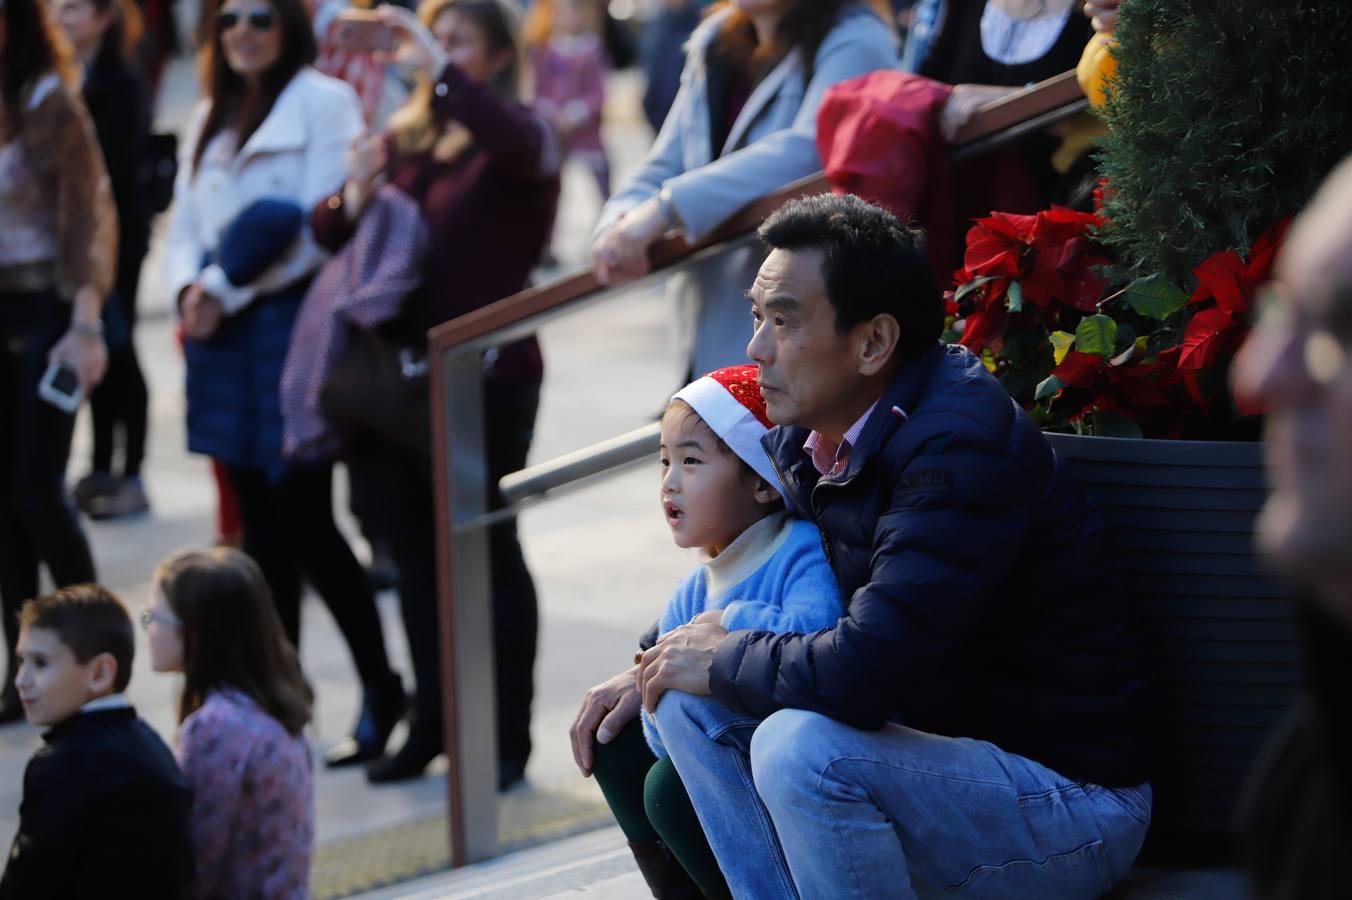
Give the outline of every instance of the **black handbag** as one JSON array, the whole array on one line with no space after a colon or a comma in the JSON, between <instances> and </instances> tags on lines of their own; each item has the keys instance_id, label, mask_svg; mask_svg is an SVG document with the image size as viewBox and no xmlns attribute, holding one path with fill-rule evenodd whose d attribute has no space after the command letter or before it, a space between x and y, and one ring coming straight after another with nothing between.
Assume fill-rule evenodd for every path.
<instances>
[{"instance_id":1,"label":"black handbag","mask_svg":"<svg viewBox=\"0 0 1352 900\"><path fill-rule=\"evenodd\" d=\"M426 348L397 341L379 331L353 328L346 352L320 389L319 404L321 413L335 426L345 431L368 430L403 446L430 454L431 441L430 386Z\"/></svg>"}]
</instances>

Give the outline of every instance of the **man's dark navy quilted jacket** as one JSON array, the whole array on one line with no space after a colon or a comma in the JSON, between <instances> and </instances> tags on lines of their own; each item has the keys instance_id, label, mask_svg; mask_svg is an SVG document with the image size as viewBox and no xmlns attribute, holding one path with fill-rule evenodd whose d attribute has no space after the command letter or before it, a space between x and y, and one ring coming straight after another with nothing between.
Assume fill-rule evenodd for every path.
<instances>
[{"instance_id":1,"label":"man's dark navy quilted jacket","mask_svg":"<svg viewBox=\"0 0 1352 900\"><path fill-rule=\"evenodd\" d=\"M813 710L861 728L876 729L893 720L926 732L981 739L1038 761L1073 779L1115 787L1146 780L1138 633L1105 544L1105 529L1077 483L1034 425L973 355L961 347L937 345L902 367L868 421L842 475L821 478L802 448L807 431L777 427L763 439L791 500L803 516L819 524L827 554L848 600L846 615L830 630L808 635L734 631L718 648L710 679L714 695L730 708L763 717L783 707Z\"/></svg>"}]
</instances>

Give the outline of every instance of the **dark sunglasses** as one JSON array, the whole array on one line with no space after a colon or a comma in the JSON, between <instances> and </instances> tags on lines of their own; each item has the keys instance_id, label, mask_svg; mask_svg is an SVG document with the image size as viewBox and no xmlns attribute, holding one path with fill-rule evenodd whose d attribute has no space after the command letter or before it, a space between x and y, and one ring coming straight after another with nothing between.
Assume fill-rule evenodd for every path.
<instances>
[{"instance_id":1,"label":"dark sunglasses","mask_svg":"<svg viewBox=\"0 0 1352 900\"><path fill-rule=\"evenodd\" d=\"M271 9L260 7L251 10L243 17L239 11L228 10L218 13L216 20L218 31L227 32L239 24L242 18L253 31L264 32L271 30L275 21L275 14Z\"/></svg>"}]
</instances>

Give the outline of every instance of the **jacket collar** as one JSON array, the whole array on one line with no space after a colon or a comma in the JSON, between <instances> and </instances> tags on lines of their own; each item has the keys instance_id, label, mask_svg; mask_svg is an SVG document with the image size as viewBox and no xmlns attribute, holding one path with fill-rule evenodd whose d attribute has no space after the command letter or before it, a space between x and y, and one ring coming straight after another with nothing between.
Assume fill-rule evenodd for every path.
<instances>
[{"instance_id":1,"label":"jacket collar","mask_svg":"<svg viewBox=\"0 0 1352 900\"><path fill-rule=\"evenodd\" d=\"M290 80L278 96L267 116L237 154L236 160L241 161L256 154L296 150L303 149L306 143L305 120L303 107L308 92L306 82L310 81L312 70L308 67L302 67Z\"/></svg>"},{"instance_id":2,"label":"jacket collar","mask_svg":"<svg viewBox=\"0 0 1352 900\"><path fill-rule=\"evenodd\" d=\"M114 722L133 720L138 716L133 706L127 705L116 708L95 709L91 711L77 713L64 721L53 726L41 735L45 743L50 744L72 735L84 733L90 730L96 730Z\"/></svg>"},{"instance_id":3,"label":"jacket collar","mask_svg":"<svg viewBox=\"0 0 1352 900\"><path fill-rule=\"evenodd\" d=\"M845 472L830 481L841 482L850 480L872 461L920 402L933 372L948 351L943 344L937 343L900 368L880 398L851 451ZM780 473L787 495L805 516L810 513L809 492L821 477L802 448L810 433L809 429L787 426L772 428L762 439L762 444Z\"/></svg>"},{"instance_id":4,"label":"jacket collar","mask_svg":"<svg viewBox=\"0 0 1352 900\"><path fill-rule=\"evenodd\" d=\"M801 51L795 48L787 54L781 62L757 84L734 121L720 154L725 155L737 148L754 122L777 95L789 78L794 74L802 72Z\"/></svg>"}]
</instances>

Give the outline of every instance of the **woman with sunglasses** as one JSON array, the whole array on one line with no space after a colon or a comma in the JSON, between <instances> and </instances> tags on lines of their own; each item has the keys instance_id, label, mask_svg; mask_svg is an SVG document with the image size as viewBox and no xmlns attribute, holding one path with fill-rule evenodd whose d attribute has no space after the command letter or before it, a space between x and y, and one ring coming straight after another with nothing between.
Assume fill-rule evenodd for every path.
<instances>
[{"instance_id":1,"label":"woman with sunglasses","mask_svg":"<svg viewBox=\"0 0 1352 900\"><path fill-rule=\"evenodd\" d=\"M354 237L364 212L374 210L395 189L416 202L428 232L428 250L421 264L421 286L404 297L394 318L380 326L383 334L406 345L425 347L427 329L523 289L549 238L559 192L558 142L547 124L519 100L520 9L509 0L424 0L417 13L385 5L377 11L399 40L396 60L418 73L418 85L409 101L392 119L389 133L357 142L346 187L315 207L312 218L318 240L336 251ZM408 739L399 752L367 769L373 783L416 778L443 749L432 471L428 450L409 448L377 433L363 431L353 439L353 477L374 486L388 520L379 524L398 568L402 611L417 682L415 710ZM489 533L496 671L499 786L503 789L522 779L531 749L530 723L537 630L536 595L512 518L492 525ZM502 475L523 468L532 437L544 365L534 336L502 347L484 361L485 440L490 504L500 506L497 484Z\"/></svg>"},{"instance_id":2,"label":"woman with sunglasses","mask_svg":"<svg viewBox=\"0 0 1352 900\"><path fill-rule=\"evenodd\" d=\"M67 504L64 480L75 420L70 403L60 407L41 398L38 390L50 363L60 361L71 369L85 394L101 379L108 360L101 327L102 304L113 286L117 240L117 221L108 179L93 128L79 95L79 77L40 0L0 0L0 599L10 660L0 705L0 724L23 718L14 685L17 615L23 601L38 594L40 565L45 564L57 587L95 580L94 564L85 535Z\"/></svg>"},{"instance_id":3,"label":"woman with sunglasses","mask_svg":"<svg viewBox=\"0 0 1352 900\"><path fill-rule=\"evenodd\" d=\"M344 182L346 151L363 126L358 100L351 88L310 68L317 46L302 0L224 0L216 11L213 34L200 53L206 95L188 124L166 244L166 282L182 320L187 371L188 448L220 461L237 496L244 528L244 548L264 572L287 637L299 648L302 578L310 582L330 610L351 652L364 689L364 704L353 735L330 752L330 764L358 763L379 756L406 703L401 683L390 667L374 597L363 570L333 519L332 460L293 464L283 460L279 381L297 312L311 277L328 256L304 224L304 212Z\"/></svg>"}]
</instances>

